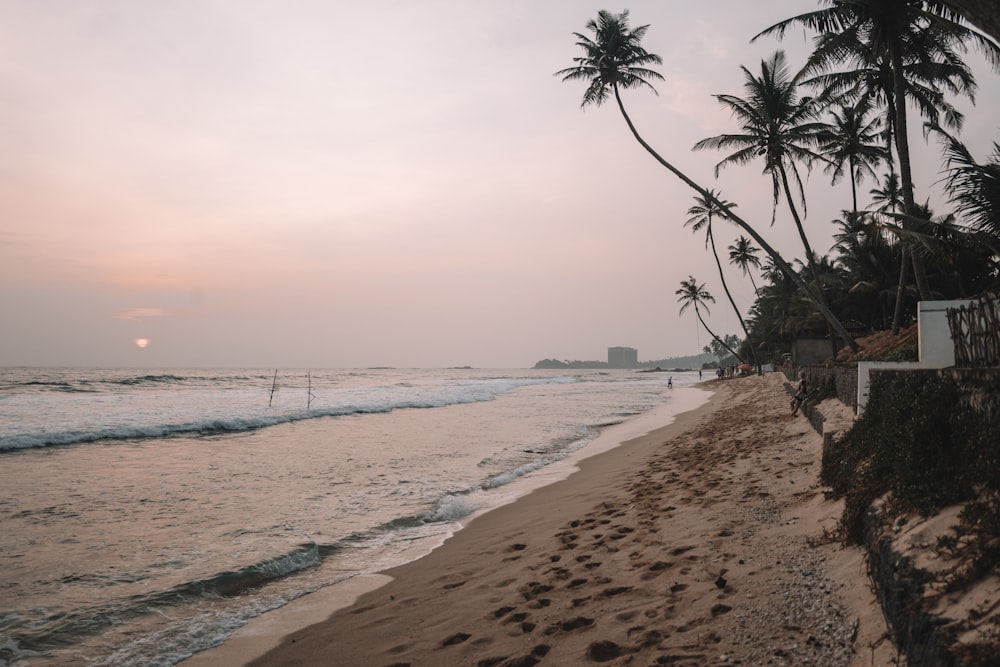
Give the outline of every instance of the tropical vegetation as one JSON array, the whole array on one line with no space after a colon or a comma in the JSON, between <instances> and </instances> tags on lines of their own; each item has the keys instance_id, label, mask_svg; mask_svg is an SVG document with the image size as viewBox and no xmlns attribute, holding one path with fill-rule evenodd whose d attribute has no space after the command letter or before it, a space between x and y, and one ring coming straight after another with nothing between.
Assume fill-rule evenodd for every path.
<instances>
[{"instance_id":1,"label":"tropical vegetation","mask_svg":"<svg viewBox=\"0 0 1000 667\"><path fill-rule=\"evenodd\" d=\"M633 137L657 162L697 192L686 223L696 231L703 230L723 287L744 328L739 358L766 360L778 358L797 336L830 336L856 349L854 338L878 330L899 328L913 319L919 300L965 298L1000 288L1000 143L987 156L961 142L963 115L952 101L958 97L973 99L978 85L962 55L976 49L995 70L1000 70L1000 51L994 31L983 35L973 25L990 25L953 2L922 0L820 0L818 9L767 27L752 39L783 36L794 25L814 33L812 54L796 68L780 50L752 69L741 65L744 82L742 93L720 92L714 96L734 118L735 130L698 141L693 148L725 151L715 170L758 164L771 183L773 226L780 203L788 211L801 244L802 259L783 257L767 239L770 224L747 223L715 189L701 186L652 147L639 132L625 107L621 92L636 89L657 93L655 84L665 80L654 68L663 61L642 44L649 26L630 27L630 14L600 11L575 38L582 52L571 67L555 73L565 81L587 82L581 106L600 105L613 99ZM807 199L802 180L817 165L834 181L848 181L852 196L836 219L808 224L824 226L834 242L827 252L813 246L806 227ZM913 123L910 110L919 112L926 137L936 139L941 149L942 178L950 210L931 210L928 194L913 184L910 144ZM676 292L684 310L691 305L700 322L711 298L704 286L690 276ZM728 248L730 267L723 267L716 245L718 220L738 227L739 239ZM755 302L741 314L730 294L730 284L745 275L753 282ZM867 178L873 182L867 207L858 201L859 187Z\"/></svg>"}]
</instances>

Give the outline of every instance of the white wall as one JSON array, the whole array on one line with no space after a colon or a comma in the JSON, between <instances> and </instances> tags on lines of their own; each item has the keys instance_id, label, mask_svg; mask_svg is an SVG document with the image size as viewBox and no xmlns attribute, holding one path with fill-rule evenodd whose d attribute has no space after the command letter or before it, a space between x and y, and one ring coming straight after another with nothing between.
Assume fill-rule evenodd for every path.
<instances>
[{"instance_id":1,"label":"white wall","mask_svg":"<svg viewBox=\"0 0 1000 667\"><path fill-rule=\"evenodd\" d=\"M954 347L947 320L946 309L969 305L970 300L952 300L948 301L918 301L918 348L919 362L858 362L858 415L862 414L869 396L870 374L872 370L887 369L906 370L947 368L954 365Z\"/></svg>"},{"instance_id":2,"label":"white wall","mask_svg":"<svg viewBox=\"0 0 1000 667\"><path fill-rule=\"evenodd\" d=\"M954 346L947 321L946 312L947 308L956 308L970 304L970 300L952 300L950 301L926 301L918 302L918 327L919 331L918 346L920 363L922 368L944 368L954 366Z\"/></svg>"}]
</instances>

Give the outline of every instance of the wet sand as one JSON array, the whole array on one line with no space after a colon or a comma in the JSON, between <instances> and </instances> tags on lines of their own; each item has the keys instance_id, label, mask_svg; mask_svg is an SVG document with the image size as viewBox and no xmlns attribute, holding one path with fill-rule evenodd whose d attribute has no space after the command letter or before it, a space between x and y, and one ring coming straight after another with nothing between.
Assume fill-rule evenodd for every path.
<instances>
[{"instance_id":1,"label":"wet sand","mask_svg":"<svg viewBox=\"0 0 1000 667\"><path fill-rule=\"evenodd\" d=\"M832 537L842 505L825 499L818 480L822 441L802 416L790 417L783 376L772 375L706 383L715 392L709 402L665 427L584 460L578 473L477 518L428 556L383 573L393 579L319 623L308 624L324 611L321 597L308 596L304 616L285 616L281 644L261 656L267 638L211 654L212 664L396 666L644 665L669 664L882 665L894 656L878 606L869 588L861 550L843 547Z\"/></svg>"}]
</instances>

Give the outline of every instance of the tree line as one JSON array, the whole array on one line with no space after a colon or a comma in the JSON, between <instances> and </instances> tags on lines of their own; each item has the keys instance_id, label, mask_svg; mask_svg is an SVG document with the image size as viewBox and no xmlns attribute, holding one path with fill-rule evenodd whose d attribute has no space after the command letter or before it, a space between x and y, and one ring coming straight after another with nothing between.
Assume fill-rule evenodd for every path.
<instances>
[{"instance_id":1,"label":"tree line","mask_svg":"<svg viewBox=\"0 0 1000 667\"><path fill-rule=\"evenodd\" d=\"M783 36L789 27L802 26L813 33L813 50L801 67L793 69L780 49L752 69L742 65L743 91L714 95L736 122L733 131L697 141L692 149L724 152L714 170L760 164L771 182L773 226L779 206L788 210L802 249L802 259L786 259L716 190L699 185L645 141L626 110L621 92L640 88L656 93L655 83L665 79L653 68L663 60L642 45L649 25L631 27L628 9L618 14L602 10L586 26L587 33L573 33L583 54L556 75L567 81L586 81L582 107L614 100L634 139L661 165L696 191L686 226L703 233L730 307L735 311L746 339L737 345L709 330L702 315L715 300L694 275L682 281L676 292L681 314L690 308L716 344L746 363L758 364L778 357L796 336L828 336L857 350L856 336L884 328L896 332L914 316L918 300L967 298L1000 288L1000 145L993 143L991 154L980 163L959 138L964 117L951 101L958 95L973 100L978 85L963 57L972 48L983 54L995 71L1000 71L999 29L988 11L984 19L975 2L935 2L924 0L821 0L819 9L786 19L757 33L751 40ZM807 210L802 171L819 165L834 183L847 179L851 185L851 204L835 221L835 242L829 253L817 253L802 223ZM925 136L939 143L945 168L945 190L952 211L933 212L913 187L909 138L912 110L917 110ZM718 220L739 227L740 237L727 248L729 269L750 278L757 298L744 318L731 295L713 229ZM859 209L857 190L869 178L874 184L869 207Z\"/></svg>"}]
</instances>

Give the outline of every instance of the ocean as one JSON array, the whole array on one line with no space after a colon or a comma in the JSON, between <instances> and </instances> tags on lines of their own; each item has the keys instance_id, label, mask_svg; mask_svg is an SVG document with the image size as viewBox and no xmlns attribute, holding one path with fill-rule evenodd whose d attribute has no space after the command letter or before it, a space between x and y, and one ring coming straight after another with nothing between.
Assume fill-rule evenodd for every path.
<instances>
[{"instance_id":1,"label":"ocean","mask_svg":"<svg viewBox=\"0 0 1000 667\"><path fill-rule=\"evenodd\" d=\"M512 482L543 471L570 456L579 456L603 429L655 408L666 409L698 379L698 372L648 373L621 370L185 369L96 369L6 368L0 376L0 665L172 665L221 642L250 619L323 587L403 563L441 543L472 515L513 500Z\"/></svg>"}]
</instances>

